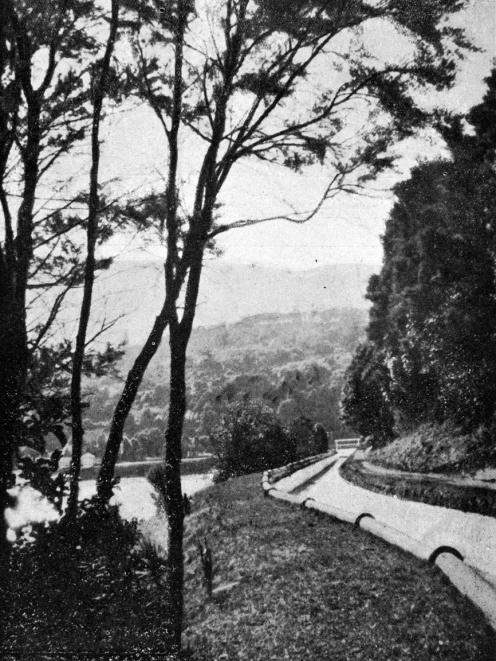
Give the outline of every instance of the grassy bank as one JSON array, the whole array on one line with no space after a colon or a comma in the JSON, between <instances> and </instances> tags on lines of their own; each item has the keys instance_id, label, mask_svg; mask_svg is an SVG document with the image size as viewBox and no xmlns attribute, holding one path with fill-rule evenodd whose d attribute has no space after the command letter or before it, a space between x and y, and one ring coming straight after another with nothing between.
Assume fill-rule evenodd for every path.
<instances>
[{"instance_id":1,"label":"grassy bank","mask_svg":"<svg viewBox=\"0 0 496 661\"><path fill-rule=\"evenodd\" d=\"M456 509L466 512L476 513L488 516L496 516L496 490L487 489L482 487L466 486L441 482L428 476L417 477L406 475L376 474L366 469L361 460L357 459L349 459L340 468L340 474L348 481L357 486L382 494L396 496L403 499Z\"/></svg>"},{"instance_id":2,"label":"grassy bank","mask_svg":"<svg viewBox=\"0 0 496 661\"><path fill-rule=\"evenodd\" d=\"M221 484L195 495L193 513L187 520L186 610L187 614L185 637L190 646L190 658L196 661L245 660L249 661L286 660L293 661L333 659L339 661L410 659L417 661L432 659L494 661L496 653L496 640L479 611L456 592L439 571L351 526L300 510L263 496L259 485L260 475L252 475ZM206 541L212 550L214 565L214 588L233 584L210 601L205 598L197 541Z\"/></svg>"},{"instance_id":3,"label":"grassy bank","mask_svg":"<svg viewBox=\"0 0 496 661\"><path fill-rule=\"evenodd\" d=\"M426 473L472 473L480 469L496 466L496 445L490 431L486 428L482 427L470 433L464 433L462 429L448 422L441 424L423 424L409 434L404 435L382 448L373 451L370 456L370 460L384 467L406 471Z\"/></svg>"}]
</instances>

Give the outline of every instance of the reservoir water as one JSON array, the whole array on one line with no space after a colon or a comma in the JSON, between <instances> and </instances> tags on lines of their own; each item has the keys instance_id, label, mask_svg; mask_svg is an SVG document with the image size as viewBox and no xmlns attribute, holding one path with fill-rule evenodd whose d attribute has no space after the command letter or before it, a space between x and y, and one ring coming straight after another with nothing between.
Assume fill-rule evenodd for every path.
<instances>
[{"instance_id":1,"label":"reservoir water","mask_svg":"<svg viewBox=\"0 0 496 661\"><path fill-rule=\"evenodd\" d=\"M156 508L152 496L153 488L145 477L122 478L115 490L113 501L119 505L121 515L127 519L135 518L143 520L153 517L156 513ZM8 509L6 513L8 523L11 528L16 529L31 522L56 519L57 513L46 499L30 487L26 486L12 490L18 497L17 506L13 509ZM211 477L206 474L193 474L182 476L182 488L184 493L191 495L211 484ZM80 482L80 499L91 497L96 491L96 485L95 480L85 480Z\"/></svg>"}]
</instances>

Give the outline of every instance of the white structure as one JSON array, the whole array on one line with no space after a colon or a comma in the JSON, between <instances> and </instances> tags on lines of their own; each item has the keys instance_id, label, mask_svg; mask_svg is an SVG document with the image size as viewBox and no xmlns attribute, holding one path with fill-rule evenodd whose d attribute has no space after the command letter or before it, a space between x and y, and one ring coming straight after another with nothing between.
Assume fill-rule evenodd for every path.
<instances>
[{"instance_id":1,"label":"white structure","mask_svg":"<svg viewBox=\"0 0 496 661\"><path fill-rule=\"evenodd\" d=\"M61 456L59 460L59 470L66 470L70 467L72 455L72 443L68 442L63 448ZM85 452L81 457L81 468L90 468L94 466L96 462L96 456L90 452Z\"/></svg>"},{"instance_id":2,"label":"white structure","mask_svg":"<svg viewBox=\"0 0 496 661\"><path fill-rule=\"evenodd\" d=\"M358 447L360 442L360 438L346 438L342 439L336 439L335 444L336 450L339 456L348 456L352 454Z\"/></svg>"},{"instance_id":3,"label":"white structure","mask_svg":"<svg viewBox=\"0 0 496 661\"><path fill-rule=\"evenodd\" d=\"M90 468L94 466L95 464L96 459L95 455L89 452L85 452L81 457L81 467L84 468Z\"/></svg>"},{"instance_id":4,"label":"white structure","mask_svg":"<svg viewBox=\"0 0 496 661\"><path fill-rule=\"evenodd\" d=\"M64 447L62 451L61 458L60 456L58 467L59 465L59 470L67 470L70 466L72 455L72 443L68 442Z\"/></svg>"}]
</instances>

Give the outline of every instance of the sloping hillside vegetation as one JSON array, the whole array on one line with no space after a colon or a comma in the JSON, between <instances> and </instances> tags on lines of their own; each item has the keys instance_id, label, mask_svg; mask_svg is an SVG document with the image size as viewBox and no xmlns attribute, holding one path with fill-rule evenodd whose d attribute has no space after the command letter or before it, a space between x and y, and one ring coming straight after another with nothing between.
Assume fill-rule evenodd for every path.
<instances>
[{"instance_id":1,"label":"sloping hillside vegetation","mask_svg":"<svg viewBox=\"0 0 496 661\"><path fill-rule=\"evenodd\" d=\"M233 324L195 329L193 335L187 364L188 411L185 423L184 454L189 456L210 450L209 437L218 422L221 411L234 400L259 400L272 409L284 426L288 427L296 420L304 418L312 424L320 423L330 434L342 434L346 431L339 419L339 405L344 373L354 350L363 337L366 316L364 311L352 309L334 309L323 312L255 315ZM163 446L164 421L169 388L168 368L161 352L150 369L141 387L134 409L127 422L121 457L126 460L138 460L159 455ZM109 423L119 390L119 384L113 376L87 383L89 407L85 411L86 449L101 456ZM121 371L125 373L137 350L130 345L121 364Z\"/></svg>"}]
</instances>

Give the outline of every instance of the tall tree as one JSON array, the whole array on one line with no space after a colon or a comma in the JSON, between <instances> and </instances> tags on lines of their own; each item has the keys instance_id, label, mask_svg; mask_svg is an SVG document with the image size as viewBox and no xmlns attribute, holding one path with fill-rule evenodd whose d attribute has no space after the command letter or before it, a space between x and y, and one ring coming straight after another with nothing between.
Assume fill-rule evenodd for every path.
<instances>
[{"instance_id":1,"label":"tall tree","mask_svg":"<svg viewBox=\"0 0 496 661\"><path fill-rule=\"evenodd\" d=\"M482 102L468 113L467 119L474 129L472 134L465 132L460 118L452 118L440 128L451 151L451 158L423 164L413 169L409 179L395 187L396 202L388 219L384 239L384 263L381 273L370 280L369 294L372 304L368 334L370 345L368 364L381 363L390 381L390 403L395 415L397 432L407 430L425 421L441 422L448 420L472 429L475 425L490 424L495 411L496 383L493 375L496 368L496 338L493 321L496 310L496 290L494 270L494 220L496 189L494 132L490 118L495 108L496 75L494 70L487 80L488 90ZM362 426L371 430L355 387L355 400L344 400L345 410ZM354 381L363 379L352 366L348 383L350 389Z\"/></svg>"},{"instance_id":2,"label":"tall tree","mask_svg":"<svg viewBox=\"0 0 496 661\"><path fill-rule=\"evenodd\" d=\"M419 105L410 90L448 87L455 78L457 53L468 45L461 31L448 26L444 20L465 4L456 0L420 0L414 4L389 0L384 2L303 0L290 4L279 0L219 0L214 3L176 0L163 8L151 2L142 13L133 43L136 61L129 73L140 94L149 103L164 130L168 148L168 176L165 194L164 222L166 231L165 296L162 310L126 384L124 407L119 403L98 483L99 496L106 501L111 495L110 481L122 431L122 416L126 415L142 375L165 330L169 326L170 380L169 416L166 430L165 463L169 533L170 592L173 606L175 641L181 645L183 564L182 557L183 516L180 475L181 439L186 404L185 373L186 352L194 319L205 252L219 234L269 219L252 217L220 223L216 216L222 190L234 167L243 159L252 158L298 170L319 162L328 168L329 180L311 210L278 217L301 223L313 217L325 202L340 191L357 191L394 161L388 147L430 122L430 113ZM196 183L189 205L186 190L178 191L177 170L179 160L193 160L187 149L180 151L179 128L195 143ZM371 35L382 28L403 44L400 52L375 51ZM201 158L197 158L201 145L205 147Z\"/></svg>"},{"instance_id":3,"label":"tall tree","mask_svg":"<svg viewBox=\"0 0 496 661\"><path fill-rule=\"evenodd\" d=\"M92 99L93 112L91 138L91 151L92 157L89 183L88 214L86 223L87 241L87 253L85 266L83 294L72 365L71 389L72 449L70 490L67 508L67 515L70 520L75 516L77 509L83 440L84 433L82 419L81 384L87 340L87 332L90 315L96 266L96 246L99 233L98 226L100 210L99 186L100 148L100 130L103 102L108 90L112 56L117 36L119 13L119 0L112 0L111 7L110 27L105 50L101 61L94 72Z\"/></svg>"},{"instance_id":4,"label":"tall tree","mask_svg":"<svg viewBox=\"0 0 496 661\"><path fill-rule=\"evenodd\" d=\"M3 511L8 503L7 489L11 481L12 457L20 427L20 408L24 393L30 360L26 318L28 286L39 224L35 219L36 195L41 180L60 157L84 136L86 115L82 103L85 97L84 82L75 75L75 68L93 51L94 41L82 27L94 10L91 2L80 0L57 0L46 6L36 2L17 3L7 0L2 5L1 50L0 157L0 196L4 228L0 252L0 388L3 397L0 412L0 511L0 553L4 558L8 552ZM8 190L9 179L21 179L20 203L12 206L12 196Z\"/></svg>"}]
</instances>

